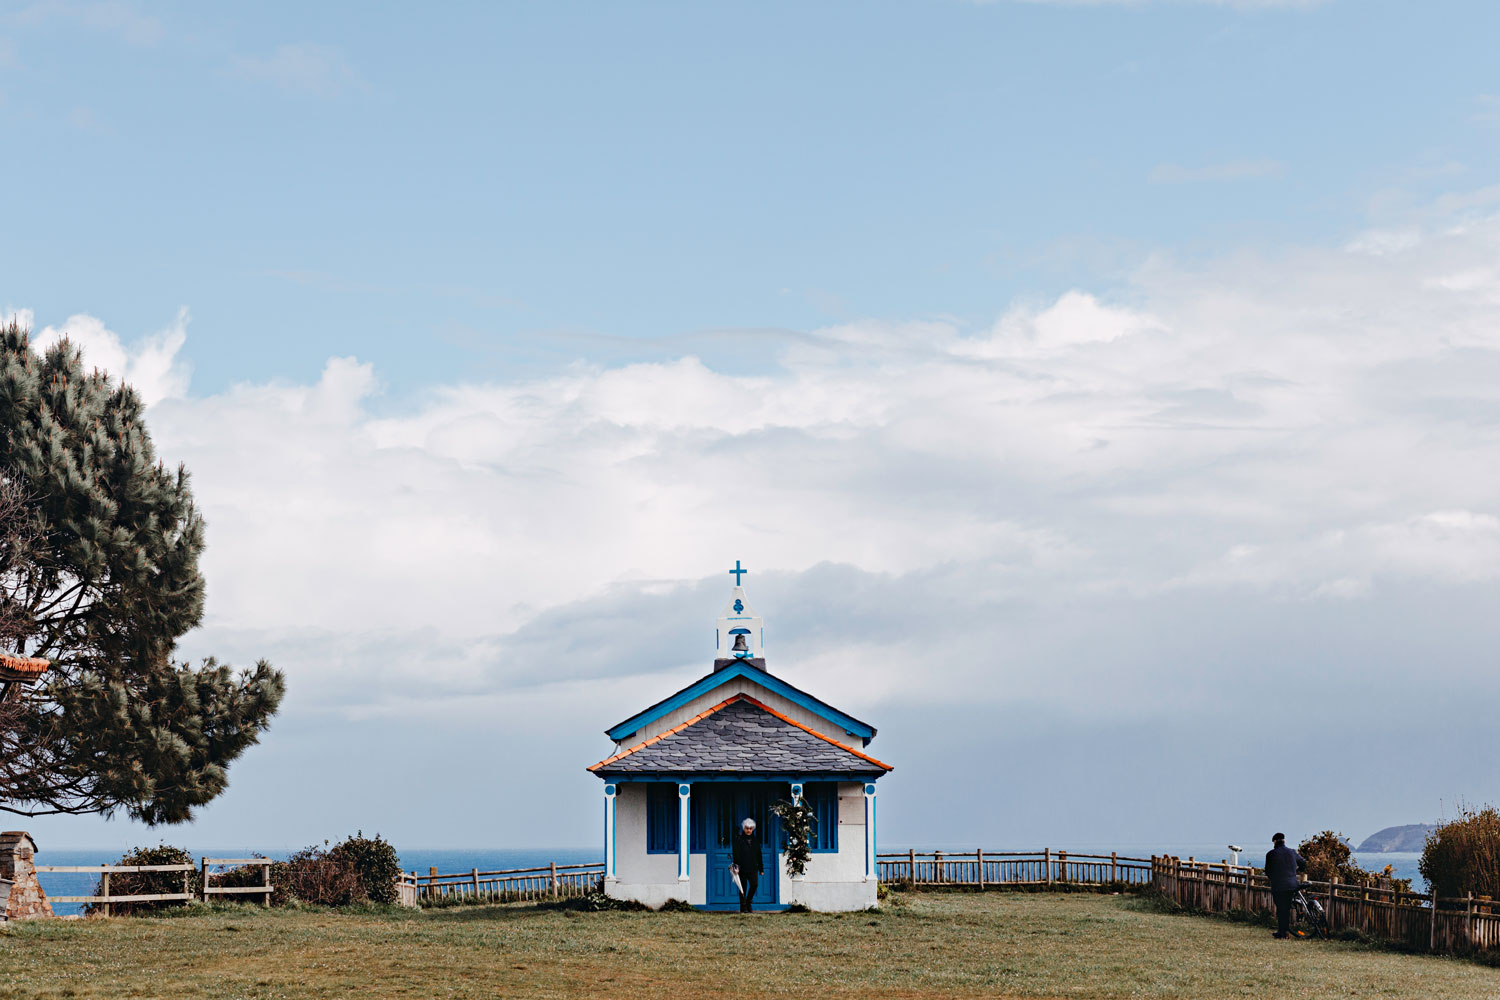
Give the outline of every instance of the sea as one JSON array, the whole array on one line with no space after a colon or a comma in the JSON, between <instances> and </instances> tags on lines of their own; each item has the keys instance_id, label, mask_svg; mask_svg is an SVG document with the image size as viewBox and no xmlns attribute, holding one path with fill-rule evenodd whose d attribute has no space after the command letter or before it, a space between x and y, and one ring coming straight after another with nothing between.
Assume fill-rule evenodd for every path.
<instances>
[{"instance_id":1,"label":"sea","mask_svg":"<svg viewBox=\"0 0 1500 1000\"><path fill-rule=\"evenodd\" d=\"M598 847L546 848L483 848L459 849L404 848L398 847L402 870L427 874L432 867L442 874L542 867L552 864L580 864L601 861L602 854ZM1172 855L1204 861L1233 861L1225 845L1169 844L1062 845L1072 854L1109 854L1112 850L1123 856L1148 858L1153 855ZM1379 871L1389 864L1397 877L1412 879L1415 891L1426 891L1418 869L1419 853L1355 853L1354 860L1367 870ZM119 863L120 853L110 850L57 849L38 852L37 864L75 866ZM43 889L50 895L91 895L98 877L88 873L38 873ZM298 848L219 846L189 848L194 857L249 857L260 855L281 861ZM972 853L977 844L880 844L881 853L902 852L912 848L926 853L935 850ZM1262 864L1267 846L1240 854L1241 864ZM82 912L83 903L55 903L54 910L60 915ZM1041 845L1006 846L989 844L984 850L1041 851Z\"/></svg>"}]
</instances>

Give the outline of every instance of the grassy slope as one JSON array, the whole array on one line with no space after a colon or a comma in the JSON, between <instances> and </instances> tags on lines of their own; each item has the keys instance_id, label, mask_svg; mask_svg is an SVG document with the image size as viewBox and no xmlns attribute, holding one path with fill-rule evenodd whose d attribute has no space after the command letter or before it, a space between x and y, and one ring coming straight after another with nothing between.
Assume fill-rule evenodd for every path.
<instances>
[{"instance_id":1,"label":"grassy slope","mask_svg":"<svg viewBox=\"0 0 1500 1000\"><path fill-rule=\"evenodd\" d=\"M1121 897L997 893L982 895L914 895L878 914L786 915L608 913L574 914L515 906L470 907L408 915L370 915L238 909L180 918L17 924L0 941L0 998L137 996L288 997L671 997L976 997L1350 997L1453 998L1500 997L1500 971L1457 960L1394 954L1343 943L1275 942L1265 930L1216 920L1159 914Z\"/></svg>"}]
</instances>

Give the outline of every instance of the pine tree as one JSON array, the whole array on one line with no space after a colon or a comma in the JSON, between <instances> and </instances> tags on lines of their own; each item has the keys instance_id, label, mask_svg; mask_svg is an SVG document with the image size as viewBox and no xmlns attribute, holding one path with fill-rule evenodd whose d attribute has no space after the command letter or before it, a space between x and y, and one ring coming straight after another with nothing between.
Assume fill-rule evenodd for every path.
<instances>
[{"instance_id":1,"label":"pine tree","mask_svg":"<svg viewBox=\"0 0 1500 1000\"><path fill-rule=\"evenodd\" d=\"M194 505L186 469L169 470L156 458L137 394L98 371L85 371L80 351L64 340L39 357L30 347L28 332L13 322L0 329L0 474L20 498L29 525L2 534L0 560L0 617L24 624L9 640L17 653L48 658L54 664L37 690L0 719L0 809L25 815L123 811L150 824L180 822L226 789L226 766L256 742L283 698L284 678L265 661L240 674L209 659L196 669L172 659L178 638L201 622L205 584L197 566L204 546L204 522Z\"/></svg>"}]
</instances>

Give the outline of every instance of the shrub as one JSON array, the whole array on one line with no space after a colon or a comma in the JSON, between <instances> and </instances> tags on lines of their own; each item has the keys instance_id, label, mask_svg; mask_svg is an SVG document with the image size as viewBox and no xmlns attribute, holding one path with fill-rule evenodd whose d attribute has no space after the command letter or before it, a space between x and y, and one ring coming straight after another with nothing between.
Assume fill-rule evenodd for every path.
<instances>
[{"instance_id":1,"label":"shrub","mask_svg":"<svg viewBox=\"0 0 1500 1000\"><path fill-rule=\"evenodd\" d=\"M1500 898L1500 815L1493 806L1477 810L1462 806L1456 819L1439 825L1428 836L1418 867L1433 892L1439 896L1455 898L1471 891L1477 896Z\"/></svg>"},{"instance_id":2,"label":"shrub","mask_svg":"<svg viewBox=\"0 0 1500 1000\"><path fill-rule=\"evenodd\" d=\"M617 899L597 890L592 890L584 895L571 897L556 901L546 901L537 904L537 909L574 912L645 911L651 908L637 900Z\"/></svg>"},{"instance_id":3,"label":"shrub","mask_svg":"<svg viewBox=\"0 0 1500 1000\"><path fill-rule=\"evenodd\" d=\"M291 855L286 861L277 863L272 867L273 905L288 905L294 901L325 906L344 906L364 899L364 888L358 873L349 862L314 844Z\"/></svg>"},{"instance_id":4,"label":"shrub","mask_svg":"<svg viewBox=\"0 0 1500 1000\"><path fill-rule=\"evenodd\" d=\"M111 873L110 878L110 895L178 894L184 891L183 872L139 872L135 873ZM117 864L124 866L180 864L194 864L193 856L183 848L162 844L155 847L134 848L123 854ZM171 907L181 907L183 903L172 901L145 901L141 902L111 904L110 912L115 915L149 912ZM187 891L196 895L200 887L200 874L196 869L187 873ZM102 912L102 904L95 903L86 905L86 913ZM102 891L102 878L95 888L96 895Z\"/></svg>"},{"instance_id":5,"label":"shrub","mask_svg":"<svg viewBox=\"0 0 1500 1000\"><path fill-rule=\"evenodd\" d=\"M272 879L275 890L272 899L274 905L286 905L293 900L315 905L340 906L363 903L391 904L397 901L396 881L401 873L399 858L393 846L378 836L368 839L360 832L331 847L314 845L299 851L273 866Z\"/></svg>"},{"instance_id":6,"label":"shrub","mask_svg":"<svg viewBox=\"0 0 1500 1000\"><path fill-rule=\"evenodd\" d=\"M1350 844L1342 835L1330 830L1326 830L1299 844L1298 851L1307 862L1306 877L1312 881L1329 882L1335 877L1343 884L1394 889L1410 892L1411 880L1394 878L1388 865L1383 872L1377 873L1366 871L1352 860Z\"/></svg>"},{"instance_id":7,"label":"shrub","mask_svg":"<svg viewBox=\"0 0 1500 1000\"><path fill-rule=\"evenodd\" d=\"M358 878L365 900L376 903L395 903L397 899L396 883L401 874L399 856L393 846L378 836L366 839L361 830L327 852L329 858L347 866Z\"/></svg>"}]
</instances>

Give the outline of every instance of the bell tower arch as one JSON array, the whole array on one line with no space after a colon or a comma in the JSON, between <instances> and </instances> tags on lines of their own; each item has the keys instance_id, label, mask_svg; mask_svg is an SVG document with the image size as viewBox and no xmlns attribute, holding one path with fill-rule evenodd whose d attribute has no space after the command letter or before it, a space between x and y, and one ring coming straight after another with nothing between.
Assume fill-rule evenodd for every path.
<instances>
[{"instance_id":1,"label":"bell tower arch","mask_svg":"<svg viewBox=\"0 0 1500 1000\"><path fill-rule=\"evenodd\" d=\"M749 605L741 580L749 571L742 568L738 559L735 568L729 571L736 579L729 601L717 622L715 659L764 659L764 630L763 621Z\"/></svg>"}]
</instances>

